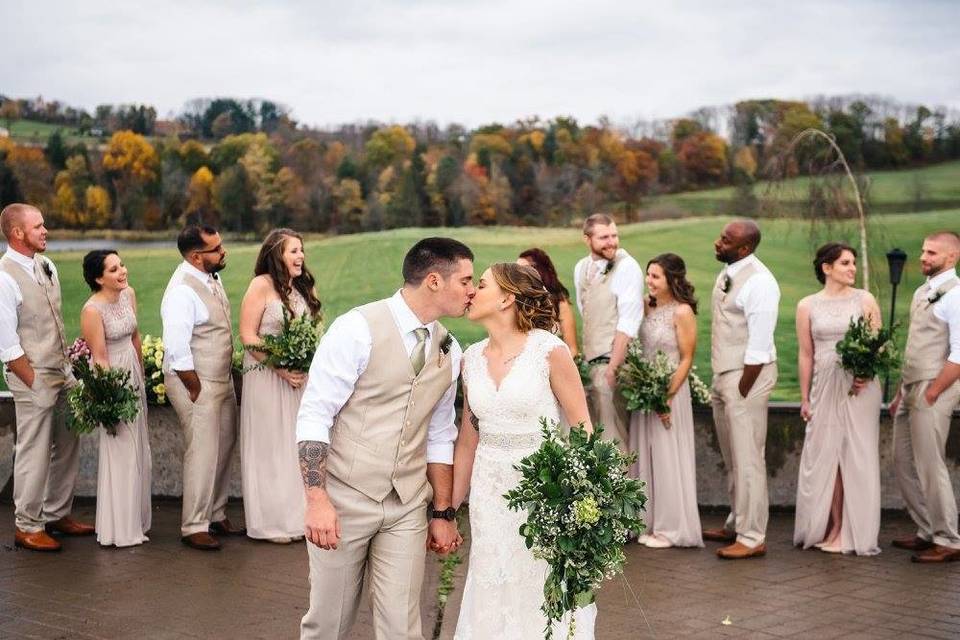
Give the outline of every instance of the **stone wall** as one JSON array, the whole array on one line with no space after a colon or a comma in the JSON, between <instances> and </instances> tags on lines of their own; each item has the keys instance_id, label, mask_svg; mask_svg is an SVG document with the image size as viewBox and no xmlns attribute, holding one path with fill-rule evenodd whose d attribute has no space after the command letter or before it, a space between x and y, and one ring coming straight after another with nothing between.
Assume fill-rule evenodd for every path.
<instances>
[{"instance_id":1,"label":"stone wall","mask_svg":"<svg viewBox=\"0 0 960 640\"><path fill-rule=\"evenodd\" d=\"M794 506L798 464L804 436L804 424L800 418L798 404L777 403L771 406L767 442L767 461L771 506L789 507ZM153 494L159 496L180 496L183 441L180 428L172 407L150 407L149 420L151 445L153 454ZM723 467L709 411L698 409L695 414L697 457L698 499L701 506L727 505ZM14 411L12 400L7 392L0 397L0 495L9 495L12 465ZM881 423L880 451L881 459L882 504L884 508L902 508L902 503L893 473L891 440L892 430L889 418L885 414ZM92 496L96 494L97 453L98 433L83 437L81 467L77 495ZM947 449L955 489L960 496L960 415L955 415ZM230 494L239 498L241 492L238 460L234 459Z\"/></svg>"}]
</instances>

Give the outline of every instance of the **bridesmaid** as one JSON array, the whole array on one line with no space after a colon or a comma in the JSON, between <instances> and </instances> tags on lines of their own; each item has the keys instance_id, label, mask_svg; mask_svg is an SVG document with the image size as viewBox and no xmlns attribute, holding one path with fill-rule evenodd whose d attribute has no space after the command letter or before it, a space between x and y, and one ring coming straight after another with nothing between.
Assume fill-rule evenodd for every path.
<instances>
[{"instance_id":1,"label":"bridesmaid","mask_svg":"<svg viewBox=\"0 0 960 640\"><path fill-rule=\"evenodd\" d=\"M295 435L296 419L306 380L306 373L279 369L250 369L265 356L247 349L244 356L243 392L241 398L240 423L242 486L248 537L286 544L303 537L304 496ZM241 304L239 332L244 347L259 344L263 335L281 333L285 311L296 316L308 313L315 318L319 314L321 305L314 288L315 279L306 266L302 237L291 229L280 228L271 232L264 241L256 261L253 278Z\"/></svg>"},{"instance_id":2,"label":"bridesmaid","mask_svg":"<svg viewBox=\"0 0 960 640\"><path fill-rule=\"evenodd\" d=\"M569 291L560 281L552 261L546 252L538 248L531 248L521 253L517 260L517 264L533 267L539 274L544 286L549 292L559 319L559 336L569 348L571 356L575 357L579 354L578 345L576 322L571 303Z\"/></svg>"},{"instance_id":3,"label":"bridesmaid","mask_svg":"<svg viewBox=\"0 0 960 640\"><path fill-rule=\"evenodd\" d=\"M866 317L875 329L881 326L880 313L876 300L868 291L854 288L857 253L851 246L829 242L818 250L814 262L815 276L824 286L820 292L806 297L798 303L796 318L802 417L807 423L798 479L794 544L833 553L877 554L880 518L879 427L881 392L877 380L855 379L839 366L835 345L844 335L851 319Z\"/></svg>"},{"instance_id":4,"label":"bridesmaid","mask_svg":"<svg viewBox=\"0 0 960 640\"><path fill-rule=\"evenodd\" d=\"M645 281L649 295L639 336L645 357L652 359L658 350L664 352L676 368L668 389L670 413L662 415L633 411L630 427L630 450L638 452L637 476L646 483L648 499L646 506L647 534L640 536L638 542L652 548L699 547L703 545L696 490L695 441L691 394L687 378L693 363L697 334L696 317L697 305L693 285L687 280L684 260L675 254L665 253L654 258L647 264Z\"/></svg>"},{"instance_id":5,"label":"bridesmaid","mask_svg":"<svg viewBox=\"0 0 960 640\"><path fill-rule=\"evenodd\" d=\"M92 364L128 370L140 396L140 410L134 421L118 424L116 437L102 431L99 435L99 459L96 516L96 535L100 545L122 547L137 545L148 541L147 533L151 527L151 454L147 429L147 412L140 338L137 322L135 293L127 279L128 271L115 250L96 250L88 253L83 259L83 276L93 293L81 310L80 321L81 335L90 347Z\"/></svg>"}]
</instances>

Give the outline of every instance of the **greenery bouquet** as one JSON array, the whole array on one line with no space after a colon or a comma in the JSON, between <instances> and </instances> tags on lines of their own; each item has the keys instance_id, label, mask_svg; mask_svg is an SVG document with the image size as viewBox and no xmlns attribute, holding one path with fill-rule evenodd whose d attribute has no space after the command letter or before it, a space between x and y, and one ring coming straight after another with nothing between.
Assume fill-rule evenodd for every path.
<instances>
[{"instance_id":1,"label":"greenery bouquet","mask_svg":"<svg viewBox=\"0 0 960 640\"><path fill-rule=\"evenodd\" d=\"M68 352L78 384L69 391L67 399L69 410L68 427L78 433L89 433L100 427L114 437L117 433L116 428L119 423L133 420L140 411L139 394L130 380L130 371L96 365L91 366L90 351L84 340L78 338Z\"/></svg>"},{"instance_id":2,"label":"greenery bouquet","mask_svg":"<svg viewBox=\"0 0 960 640\"><path fill-rule=\"evenodd\" d=\"M149 335L144 335L141 341L141 352L144 368L144 373L147 401L156 405L162 405L167 403L166 391L162 367L164 352L163 339Z\"/></svg>"},{"instance_id":3,"label":"greenery bouquet","mask_svg":"<svg viewBox=\"0 0 960 640\"><path fill-rule=\"evenodd\" d=\"M284 308L284 321L282 331L276 335L264 335L259 345L249 345L247 349L265 354L265 357L255 368L269 367L304 372L308 372L323 330L323 324L320 316L313 317L309 313L294 317Z\"/></svg>"},{"instance_id":4,"label":"greenery bouquet","mask_svg":"<svg viewBox=\"0 0 960 640\"><path fill-rule=\"evenodd\" d=\"M857 319L851 319L845 335L836 345L836 351L839 357L841 367L856 378L871 379L879 375L886 375L897 370L901 363L901 354L896 345L894 335L897 327L873 329L865 316Z\"/></svg>"},{"instance_id":5,"label":"greenery bouquet","mask_svg":"<svg viewBox=\"0 0 960 640\"><path fill-rule=\"evenodd\" d=\"M553 623L570 612L569 638L574 634L574 610L591 604L601 583L621 572L625 561L623 547L629 532L639 535L644 528L640 515L646 501L642 482L628 477L627 470L635 459L635 454L623 454L615 443L601 439L603 427L598 424L590 435L581 427L572 428L568 437L561 436L558 423L540 419L544 440L537 451L522 459L516 467L522 475L519 485L504 495L511 510L527 510L527 518L519 531L534 556L548 562L549 571L545 580L542 610L547 619L545 638L552 638Z\"/></svg>"},{"instance_id":6,"label":"greenery bouquet","mask_svg":"<svg viewBox=\"0 0 960 640\"><path fill-rule=\"evenodd\" d=\"M657 351L652 361L646 360L639 339L630 343L624 363L618 370L617 374L620 390L627 402L627 411L640 411L659 414L670 414L668 390L676 368L662 351ZM710 403L710 390L692 368L688 376L692 397L695 402L706 405Z\"/></svg>"}]
</instances>

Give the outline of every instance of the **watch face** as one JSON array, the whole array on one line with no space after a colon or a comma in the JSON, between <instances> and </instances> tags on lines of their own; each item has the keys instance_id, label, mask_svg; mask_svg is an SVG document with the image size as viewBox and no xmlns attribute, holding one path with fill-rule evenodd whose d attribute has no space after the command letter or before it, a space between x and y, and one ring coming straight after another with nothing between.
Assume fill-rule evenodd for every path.
<instances>
[{"instance_id":1,"label":"watch face","mask_svg":"<svg viewBox=\"0 0 960 640\"><path fill-rule=\"evenodd\" d=\"M455 519L456 515L456 511L452 506L443 511L443 517L447 520L451 521Z\"/></svg>"}]
</instances>

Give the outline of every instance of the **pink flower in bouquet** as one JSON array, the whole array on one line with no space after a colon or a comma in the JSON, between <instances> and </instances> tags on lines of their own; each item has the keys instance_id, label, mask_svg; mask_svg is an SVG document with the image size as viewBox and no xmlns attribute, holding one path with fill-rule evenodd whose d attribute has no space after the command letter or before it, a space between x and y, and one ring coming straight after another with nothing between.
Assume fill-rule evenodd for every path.
<instances>
[{"instance_id":1,"label":"pink flower in bouquet","mask_svg":"<svg viewBox=\"0 0 960 640\"><path fill-rule=\"evenodd\" d=\"M89 364L91 356L91 351L86 341L82 338L78 337L68 350L67 354L71 364L76 365L82 360Z\"/></svg>"}]
</instances>

